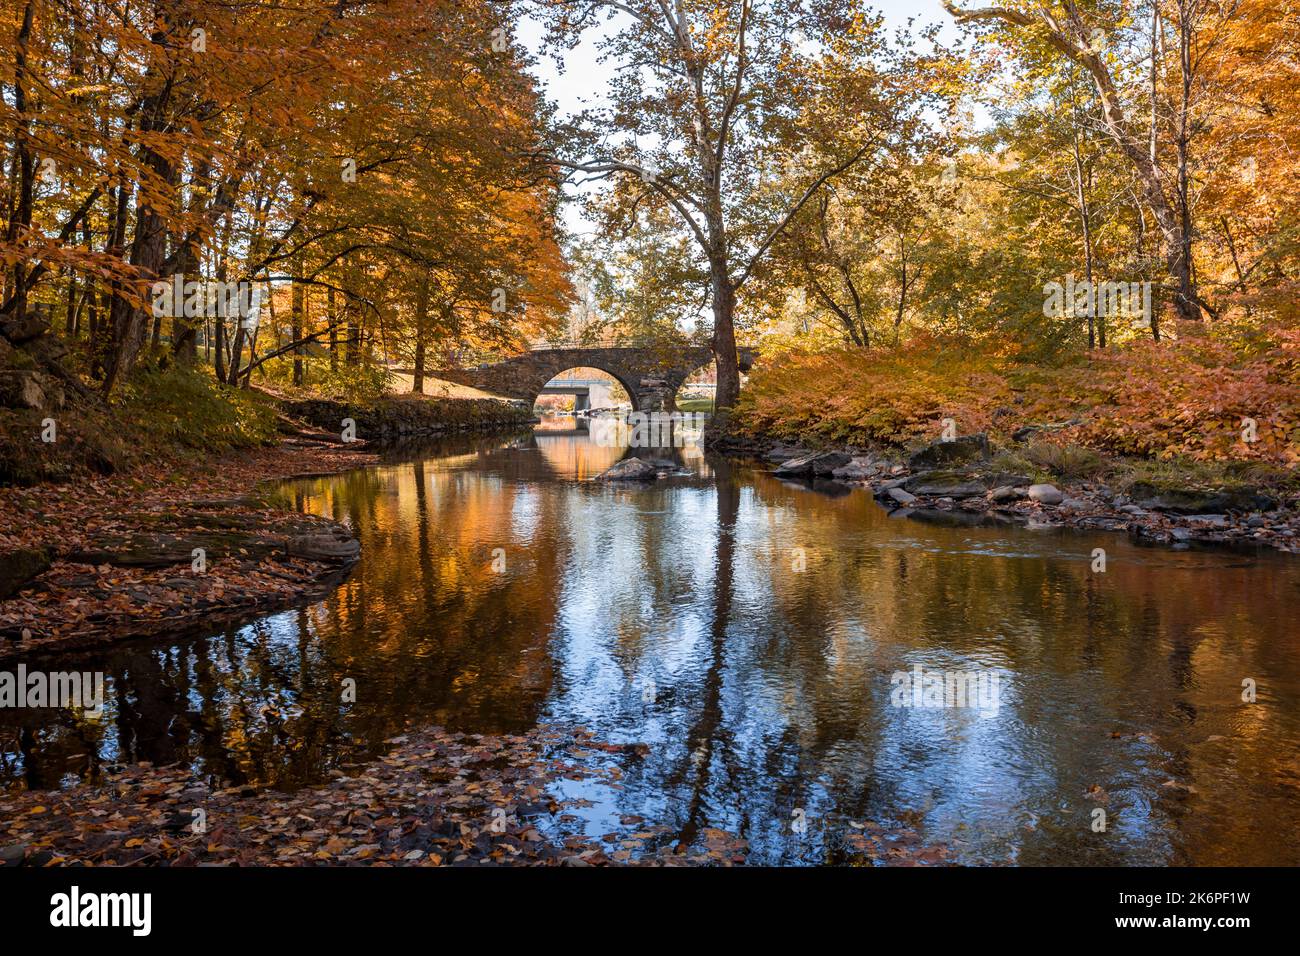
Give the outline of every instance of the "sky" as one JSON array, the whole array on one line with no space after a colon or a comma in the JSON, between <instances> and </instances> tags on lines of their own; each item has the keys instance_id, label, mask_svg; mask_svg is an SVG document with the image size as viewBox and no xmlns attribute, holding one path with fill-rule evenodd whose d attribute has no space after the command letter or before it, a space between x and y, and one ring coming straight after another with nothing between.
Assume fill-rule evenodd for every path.
<instances>
[{"instance_id":1,"label":"sky","mask_svg":"<svg viewBox=\"0 0 1300 956\"><path fill-rule=\"evenodd\" d=\"M599 33L592 31L582 44L567 56L563 73L559 72L550 57L540 57L534 72L543 83L548 97L558 105L561 116L576 112L585 102L599 102L601 90L606 86L612 73L610 66L599 62L596 41ZM916 19L916 29L932 23L940 23L944 28L942 39L952 41L958 35L951 18L943 9L939 0L872 0L871 6L884 14L888 26L892 29L904 29L910 17ZM536 55L540 53L543 32L538 22L529 16L519 25L516 38Z\"/></svg>"}]
</instances>

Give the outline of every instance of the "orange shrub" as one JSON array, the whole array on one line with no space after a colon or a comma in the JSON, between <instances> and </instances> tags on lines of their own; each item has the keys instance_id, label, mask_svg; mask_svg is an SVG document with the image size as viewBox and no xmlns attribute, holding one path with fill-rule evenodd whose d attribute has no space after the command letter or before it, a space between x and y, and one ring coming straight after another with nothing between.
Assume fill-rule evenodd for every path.
<instances>
[{"instance_id":1,"label":"orange shrub","mask_svg":"<svg viewBox=\"0 0 1300 956\"><path fill-rule=\"evenodd\" d=\"M761 361L743 391L734 418L742 434L837 443L902 445L939 436L945 418L953 418L960 433L988 431L1004 439L1021 425L1068 422L1077 419L1081 423L1048 433L1050 440L1078 443L1119 454L1165 458L1184 456L1199 460L1243 459L1293 464L1300 460L1300 333L1280 333L1273 348L1243 358L1222 342L1200 339L1171 343L1136 343L1123 349L1093 352L1073 366L1051 367L1020 364L964 346L928 341L894 351L845 349L820 353L787 352ZM1254 422L1254 442L1242 440L1247 418Z\"/></svg>"}]
</instances>

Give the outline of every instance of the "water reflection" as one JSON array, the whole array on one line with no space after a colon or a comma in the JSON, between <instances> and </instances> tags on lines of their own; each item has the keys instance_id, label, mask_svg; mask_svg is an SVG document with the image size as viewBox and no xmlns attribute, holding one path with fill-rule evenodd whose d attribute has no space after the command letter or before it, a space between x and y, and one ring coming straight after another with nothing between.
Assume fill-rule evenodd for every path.
<instances>
[{"instance_id":1,"label":"water reflection","mask_svg":"<svg viewBox=\"0 0 1300 956\"><path fill-rule=\"evenodd\" d=\"M362 541L364 558L353 577L322 603L169 646L152 641L89 660L108 672L111 701L100 725L69 714L0 714L5 773L32 786L53 786L112 761L189 762L220 779L295 785L373 755L407 718L483 732L518 732L543 719L584 724L609 741L649 743L649 754L624 760L625 786L613 803L589 811L595 834L610 815L633 814L671 825L689 842L710 826L741 832L763 861L816 861L832 853L823 837L842 817L904 823L953 846L962 862L1083 863L1294 863L1300 765L1300 629L1288 614L1300 586L1300 568L1286 558L1140 549L1118 536L933 525L889 518L864 493L785 482L684 449L663 449L690 473L631 488L586 481L625 453L558 428L510 439L402 449L382 467L287 487L289 503L348 522ZM1000 675L1000 707L991 717L970 709L917 710L891 706L891 674L917 666L942 671L982 670ZM1109 552L1104 575L1089 570L1094 546ZM1242 679L1257 681L1258 701L1241 702ZM1090 829L1097 806L1107 810L1107 833ZM801 810L810 832L796 837L789 826Z\"/></svg>"}]
</instances>

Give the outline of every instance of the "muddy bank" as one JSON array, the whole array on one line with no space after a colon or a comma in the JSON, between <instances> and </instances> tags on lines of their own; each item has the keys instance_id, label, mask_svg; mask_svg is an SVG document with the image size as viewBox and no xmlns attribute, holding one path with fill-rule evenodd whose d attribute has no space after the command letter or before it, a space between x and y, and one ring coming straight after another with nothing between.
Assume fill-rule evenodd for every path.
<instances>
[{"instance_id":1,"label":"muddy bank","mask_svg":"<svg viewBox=\"0 0 1300 956\"><path fill-rule=\"evenodd\" d=\"M1183 550L1197 544L1271 549L1300 554L1300 496L1288 489L1237 486L1214 487L1129 480L1068 479L1007 469L1007 456L997 454L984 435L971 435L922 447L906 455L898 450L812 447L769 440L723 440L718 449L731 456L753 461L788 480L809 480L865 487L895 516L950 523L1017 523L1033 528L1065 528L1125 532L1138 539Z\"/></svg>"}]
</instances>

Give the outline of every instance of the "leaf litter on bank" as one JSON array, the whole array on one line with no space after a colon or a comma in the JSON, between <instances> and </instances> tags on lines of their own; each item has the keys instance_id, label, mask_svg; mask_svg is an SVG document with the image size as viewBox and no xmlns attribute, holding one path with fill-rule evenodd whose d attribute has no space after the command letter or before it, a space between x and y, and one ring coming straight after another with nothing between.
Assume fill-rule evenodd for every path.
<instances>
[{"instance_id":1,"label":"leaf litter on bank","mask_svg":"<svg viewBox=\"0 0 1300 956\"><path fill-rule=\"evenodd\" d=\"M541 726L526 734L491 736L450 732L437 727L412 730L388 742L392 750L350 775L337 774L328 784L287 792L247 786L224 787L184 767L157 767L144 763L118 768L102 782L52 792L11 791L0 795L0 856L11 865L67 865L476 866L733 865L745 863L749 849L746 839L723 829L705 828L687 845L675 828L630 813L619 816L616 830L594 837L583 832L581 816L567 812L591 801L556 796L551 785L559 775L607 788L616 785L615 753L636 760L635 745L600 745L605 760L592 764L574 754L593 751L589 732ZM876 828L851 834L845 852L859 863L907 864L943 862L945 851ZM200 810L206 827L197 830Z\"/></svg>"}]
</instances>

